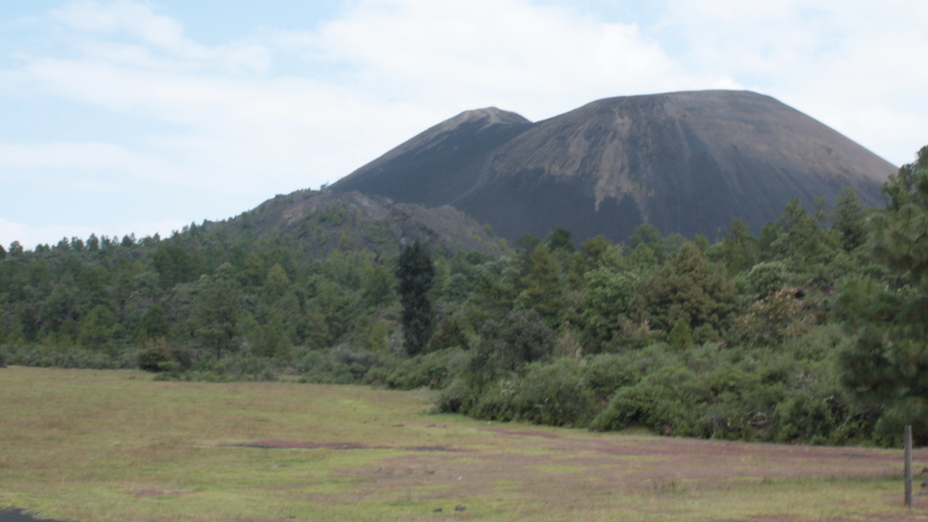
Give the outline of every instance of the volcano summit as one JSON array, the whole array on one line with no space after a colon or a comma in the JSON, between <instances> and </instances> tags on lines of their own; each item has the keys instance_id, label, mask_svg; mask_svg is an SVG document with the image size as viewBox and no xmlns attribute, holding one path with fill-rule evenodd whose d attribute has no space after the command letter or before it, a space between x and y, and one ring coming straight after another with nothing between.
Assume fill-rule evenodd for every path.
<instances>
[{"instance_id":1,"label":"volcano summit","mask_svg":"<svg viewBox=\"0 0 928 522\"><path fill-rule=\"evenodd\" d=\"M514 113L492 108L464 112L421 133L335 183L331 189L382 195L398 201L434 206L452 205L480 222L487 222L502 236L513 239L529 232L541 236L563 226L579 240L601 234L615 241L624 240L640 223L652 223L665 234L678 233L691 237L700 232L712 239L736 218L743 218L756 233L765 223L776 220L790 199L799 198L808 208L819 195L831 203L842 189L852 186L866 205L881 205L879 189L896 167L820 122L768 96L745 91L716 91L683 92L601 99L559 116L534 123Z\"/></svg>"}]
</instances>

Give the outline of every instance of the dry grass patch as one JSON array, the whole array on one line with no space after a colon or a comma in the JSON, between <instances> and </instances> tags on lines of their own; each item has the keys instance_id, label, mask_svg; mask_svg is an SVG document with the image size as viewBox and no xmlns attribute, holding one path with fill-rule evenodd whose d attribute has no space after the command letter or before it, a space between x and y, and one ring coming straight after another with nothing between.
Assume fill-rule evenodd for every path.
<instances>
[{"instance_id":1,"label":"dry grass patch","mask_svg":"<svg viewBox=\"0 0 928 522\"><path fill-rule=\"evenodd\" d=\"M928 499L919 496L915 510L901 508L901 452L862 448L807 447L662 438L643 435L600 434L577 430L482 422L457 416L427 414L428 402L417 394L347 386L319 386L284 382L219 384L154 381L140 372L32 369L12 367L0 371L0 507L25 507L39 516L67 520L197 521L322 520L771 520L928 520ZM928 463L928 452L918 450L916 460Z\"/></svg>"}]
</instances>

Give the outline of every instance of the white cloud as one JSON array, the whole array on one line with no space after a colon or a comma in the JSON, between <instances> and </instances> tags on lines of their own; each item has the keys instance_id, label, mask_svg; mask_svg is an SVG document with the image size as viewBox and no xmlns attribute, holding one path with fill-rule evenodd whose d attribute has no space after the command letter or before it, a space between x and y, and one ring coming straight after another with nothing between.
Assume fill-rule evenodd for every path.
<instances>
[{"instance_id":1,"label":"white cloud","mask_svg":"<svg viewBox=\"0 0 928 522\"><path fill-rule=\"evenodd\" d=\"M663 22L663 30L683 35L688 52L680 58L692 70L730 74L751 88L774 96L819 119L895 163L909 162L915 150L928 141L928 70L918 65L924 61L924 49L928 49L928 4L920 0L889 0L877 3L857 1L817 0L786 0L751 2L732 0L670 0Z\"/></svg>"},{"instance_id":2,"label":"white cloud","mask_svg":"<svg viewBox=\"0 0 928 522\"><path fill-rule=\"evenodd\" d=\"M47 143L19 139L8 131L0 142L0 175L24 177L38 173L68 179L75 190L98 193L119 192L130 180L243 194L271 195L335 180L424 129L463 110L493 105L536 119L550 117L601 97L704 88L750 88L776 97L821 120L896 163L905 162L928 137L928 68L920 67L928 41L928 4L919 0L885 0L877 4L862 1L808 0L666 0L658 5L658 24L645 26L630 20L605 20L594 13L579 13L567 2L538 4L529 0L474 0L466 3L425 0L360 0L348 2L338 16L304 32L266 28L219 45L207 45L187 37L182 23L147 2L77 0L50 12L48 18L69 52L17 55L18 66L0 72L0 95L64 100L78 107L157 123L158 130L136 135ZM38 233L3 221L4 233ZM130 215L113 220L135 222Z\"/></svg>"},{"instance_id":3,"label":"white cloud","mask_svg":"<svg viewBox=\"0 0 928 522\"><path fill-rule=\"evenodd\" d=\"M179 231L191 223L175 219L166 219L162 220L141 220L122 223L118 226L112 228L112 232L108 234L103 233L112 237L120 237L133 234L138 238L151 236L157 233L163 238L168 237L175 231Z\"/></svg>"},{"instance_id":4,"label":"white cloud","mask_svg":"<svg viewBox=\"0 0 928 522\"><path fill-rule=\"evenodd\" d=\"M105 4L90 0L78 0L50 12L51 19L79 32L113 36L125 35L139 42L143 46L108 43L93 40L75 39L74 43L91 56L135 64L140 58L149 64L152 51L161 51L174 58L202 64L219 65L231 70L245 69L264 70L269 64L269 56L265 48L245 42L233 42L227 45L210 47L191 40L185 36L182 24L172 18L157 14L149 5L129 0L119 0Z\"/></svg>"},{"instance_id":5,"label":"white cloud","mask_svg":"<svg viewBox=\"0 0 928 522\"><path fill-rule=\"evenodd\" d=\"M27 226L24 224L9 222L0 217L0 245L4 246L5 250L13 241L20 241L21 244L25 244Z\"/></svg>"},{"instance_id":6,"label":"white cloud","mask_svg":"<svg viewBox=\"0 0 928 522\"><path fill-rule=\"evenodd\" d=\"M0 217L0 243L7 251L12 241L18 241L25 249L32 250L37 245L42 244L55 245L63 238L79 237L84 240L92 234L121 238L127 235L133 234L138 238L153 235L158 232L162 238L171 236L173 231L178 231L190 224L177 219L129 221L108 227L96 227L79 224L31 226L26 224L10 222Z\"/></svg>"},{"instance_id":7,"label":"white cloud","mask_svg":"<svg viewBox=\"0 0 928 522\"><path fill-rule=\"evenodd\" d=\"M22 66L33 86L60 97L118 113L138 115L180 125L180 131L146 136L147 149L117 147L91 154L105 167L121 164L129 175L203 186L221 186L226 190L245 192L272 185L276 193L331 182L434 123L465 109L491 105L522 112L531 118L547 117L599 97L671 89L734 85L727 77L691 78L653 42L645 41L634 25L601 24L558 7L536 7L522 0L477 1L465 6L413 0L359 3L342 18L322 25L317 33L264 32L249 45L260 56L298 51L310 57L305 75L245 75L208 67L230 49L249 54L234 45L210 47L188 40L180 23L155 12L147 5L123 0L107 4L83 0L52 12L52 18L74 32L71 38L82 54L78 58L36 57ZM340 62L349 63L349 81L314 74L313 66L324 68ZM55 164L74 160L76 168L88 159L65 153ZM97 144L82 144L81 151L100 148Z\"/></svg>"},{"instance_id":8,"label":"white cloud","mask_svg":"<svg viewBox=\"0 0 928 522\"><path fill-rule=\"evenodd\" d=\"M437 106L458 106L461 110L490 104L527 113L530 118L547 117L600 97L690 88L709 83L714 85L733 84L725 75L706 77L689 74L655 42L644 38L634 24L602 23L558 6L539 6L523 0L475 0L466 4L415 0L362 2L340 19L323 25L317 34L304 36L303 43L331 61L351 64L357 82L363 85L376 84L393 96L404 96Z\"/></svg>"},{"instance_id":9,"label":"white cloud","mask_svg":"<svg viewBox=\"0 0 928 522\"><path fill-rule=\"evenodd\" d=\"M47 244L54 245L64 237L78 237L85 238L96 231L89 227L78 225L62 225L30 226L25 224L9 222L0 217L0 243L8 250L9 245L14 241L19 241L23 248L30 250L40 244Z\"/></svg>"},{"instance_id":10,"label":"white cloud","mask_svg":"<svg viewBox=\"0 0 928 522\"><path fill-rule=\"evenodd\" d=\"M67 180L62 184L73 191L83 193L106 194L124 194L130 191L128 186L122 183L117 183L104 181L97 179L88 179L71 179Z\"/></svg>"},{"instance_id":11,"label":"white cloud","mask_svg":"<svg viewBox=\"0 0 928 522\"><path fill-rule=\"evenodd\" d=\"M0 143L0 169L92 169L115 170L123 172L142 172L146 163L158 160L154 158L145 159L134 153L119 146L107 143L46 143L24 144Z\"/></svg>"},{"instance_id":12,"label":"white cloud","mask_svg":"<svg viewBox=\"0 0 928 522\"><path fill-rule=\"evenodd\" d=\"M38 175L35 180L51 178L56 180L56 186L66 186L81 192L108 193L116 194L128 191L124 184L101 178L119 177L157 183L189 184L190 172L185 171L189 166L176 164L157 156L135 151L109 143L78 143L68 142L46 143L0 143L0 172L5 172L7 176L25 179Z\"/></svg>"}]
</instances>

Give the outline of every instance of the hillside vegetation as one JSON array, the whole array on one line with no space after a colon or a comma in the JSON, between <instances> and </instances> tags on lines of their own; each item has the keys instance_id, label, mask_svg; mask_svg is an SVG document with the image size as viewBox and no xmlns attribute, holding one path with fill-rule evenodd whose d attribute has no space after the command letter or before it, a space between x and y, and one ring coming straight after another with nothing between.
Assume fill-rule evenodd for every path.
<instances>
[{"instance_id":1,"label":"hillside vegetation","mask_svg":"<svg viewBox=\"0 0 928 522\"><path fill-rule=\"evenodd\" d=\"M738 219L713 242L700 235L691 241L642 224L623 245L596 236L575 246L568 231L560 228L543 239L528 235L509 248L466 219L403 229L419 210L366 214L351 202L316 193L280 197L226 223L191 226L169 238L76 238L26 251L16 243L0 253L0 356L15 365L109 368L141 367L169 380L300 380L305 382L364 383L403 389L430 387L438 394L436 409L491 420L514 420L606 430L644 427L660 434L757 441L895 444L900 423L922 418L918 401L898 405L893 397L919 398L918 378L905 391L891 388L892 371L923 376L917 331L926 293L924 248L919 241L928 206L928 150L924 148L918 163L906 166L886 186L887 209L868 210L848 188L830 206L822 199L811 213L796 199L756 236ZM410 266L428 266L429 277L398 285L397 274L410 281L425 269L408 270ZM887 379L866 377L869 368L880 368ZM470 236L481 250L461 248ZM881 330L881 321L900 325L898 330ZM894 301L909 312L893 316Z\"/></svg>"}]
</instances>

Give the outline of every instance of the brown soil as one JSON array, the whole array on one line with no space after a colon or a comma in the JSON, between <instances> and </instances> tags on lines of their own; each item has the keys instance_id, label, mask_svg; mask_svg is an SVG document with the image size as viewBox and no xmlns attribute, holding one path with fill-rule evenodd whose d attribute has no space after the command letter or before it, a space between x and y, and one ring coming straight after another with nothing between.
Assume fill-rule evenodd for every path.
<instances>
[{"instance_id":1,"label":"brown soil","mask_svg":"<svg viewBox=\"0 0 928 522\"><path fill-rule=\"evenodd\" d=\"M174 490L167 490L159 488L149 487L150 488L145 488L134 490L134 496L137 498L164 496L176 496L183 495L184 491Z\"/></svg>"},{"instance_id":2,"label":"brown soil","mask_svg":"<svg viewBox=\"0 0 928 522\"><path fill-rule=\"evenodd\" d=\"M38 519L22 512L21 510L15 509L11 510L0 510L0 522L62 522L49 519Z\"/></svg>"},{"instance_id":3,"label":"brown soil","mask_svg":"<svg viewBox=\"0 0 928 522\"><path fill-rule=\"evenodd\" d=\"M817 447L650 437L556 433L545 431L496 427L475 429L489 436L474 439L474 446L378 446L355 443L264 440L236 446L271 449L290 448L346 450L377 449L402 449L411 452L381 459L362 467L342 469L334 475L350 479L355 486L351 493L300 493L305 484L294 484L290 496L313 502L334 503L391 500L401 491L413 500L435 502L435 506L449 506L457 502L491 498L503 487L525 498L525 510L540 509L556 499L559 510L584 517L611 510L616 493L641 498L676 498L681 495L719 499L742 494L743 488L772 487L797 479L812 478L841 481L863 478L898 477L901 470L901 455L883 450L854 447ZM901 503L901 492L885 497L879 516L861 512L852 520L924 520L928 496L917 495L913 511L903 514L892 510ZM725 522L798 522L812 519L786 514L729 519ZM928 448L915 451L916 462L928 462ZM815 520L841 522L852 519L826 515ZM565 491L582 491L582 495L565 495Z\"/></svg>"},{"instance_id":4,"label":"brown soil","mask_svg":"<svg viewBox=\"0 0 928 522\"><path fill-rule=\"evenodd\" d=\"M440 446L400 446L378 445L369 445L351 442L317 442L291 441L271 439L239 444L232 444L227 446L232 447L240 447L266 449L289 449L293 448L310 449L316 449L320 448L338 450L386 449L398 449L419 452L457 452L463 450Z\"/></svg>"},{"instance_id":5,"label":"brown soil","mask_svg":"<svg viewBox=\"0 0 928 522\"><path fill-rule=\"evenodd\" d=\"M499 428L487 428L479 430L484 431L492 432L504 435L519 436L529 436L540 437L550 439L556 439L561 438L557 435L539 431L516 431Z\"/></svg>"}]
</instances>

